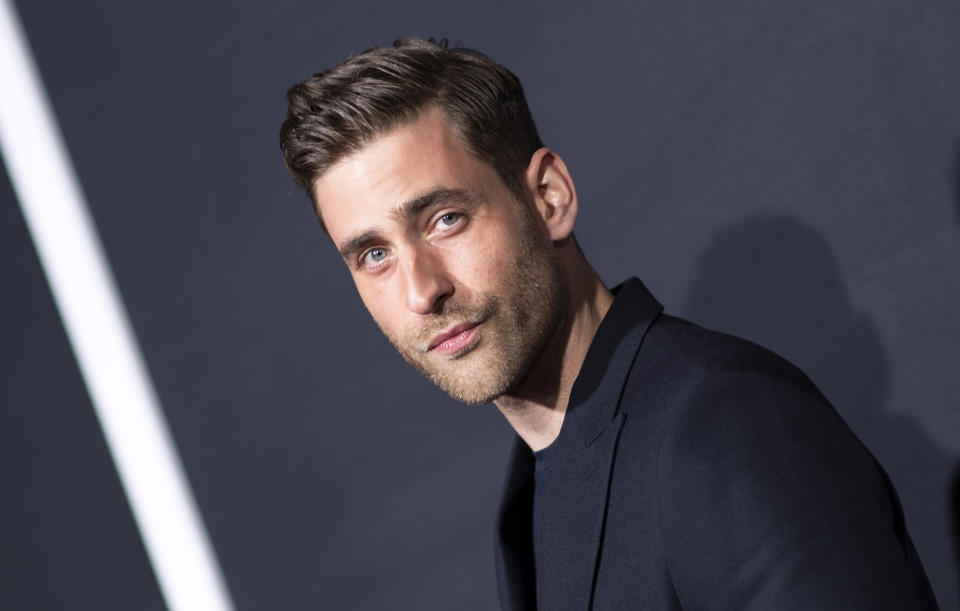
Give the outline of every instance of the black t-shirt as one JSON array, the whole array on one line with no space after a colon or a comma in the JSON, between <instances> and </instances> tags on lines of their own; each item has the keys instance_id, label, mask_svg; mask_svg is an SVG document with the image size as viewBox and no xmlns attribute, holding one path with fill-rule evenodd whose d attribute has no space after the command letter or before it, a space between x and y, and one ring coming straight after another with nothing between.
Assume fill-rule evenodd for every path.
<instances>
[{"instance_id":1,"label":"black t-shirt","mask_svg":"<svg viewBox=\"0 0 960 611\"><path fill-rule=\"evenodd\" d=\"M564 452L564 446L559 437L551 445L533 454L536 459L534 474L534 485L532 523L534 566L538 603L550 599L551 584L546 583L545 575L557 575L562 570L562 566L554 566L561 556L554 548L565 535L549 526L558 522L551 518L554 513L563 511L563 507L549 504L544 499L558 499L557 490L569 485L560 476L563 470L549 467L570 458L569 452Z\"/></svg>"},{"instance_id":2,"label":"black t-shirt","mask_svg":"<svg viewBox=\"0 0 960 611\"><path fill-rule=\"evenodd\" d=\"M536 459L534 478L534 492L532 525L535 575L539 575L544 572L541 567L550 560L550 555L544 551L545 543L548 539L542 531L544 526L543 513L550 510L543 501L545 489L553 484L550 477L551 473L549 466L556 452L557 443L552 444L533 454Z\"/></svg>"}]
</instances>

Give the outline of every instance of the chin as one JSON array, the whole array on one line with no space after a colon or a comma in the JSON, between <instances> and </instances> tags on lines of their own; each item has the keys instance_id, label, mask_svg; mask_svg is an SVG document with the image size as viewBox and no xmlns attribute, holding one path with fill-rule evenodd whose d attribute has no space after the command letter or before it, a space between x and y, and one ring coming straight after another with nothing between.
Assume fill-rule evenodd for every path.
<instances>
[{"instance_id":1,"label":"chin","mask_svg":"<svg viewBox=\"0 0 960 611\"><path fill-rule=\"evenodd\" d=\"M509 392L520 376L514 370L506 368L507 362L506 361L480 366L466 367L459 371L452 371L448 368L426 371L421 370L434 384L454 399L467 405L480 405L489 403Z\"/></svg>"},{"instance_id":2,"label":"chin","mask_svg":"<svg viewBox=\"0 0 960 611\"><path fill-rule=\"evenodd\" d=\"M509 385L497 382L490 383L489 378L485 384L476 384L464 383L462 378L454 381L444 376L428 376L438 387L454 399L462 403L470 405L480 405L489 403L502 396L508 391Z\"/></svg>"}]
</instances>

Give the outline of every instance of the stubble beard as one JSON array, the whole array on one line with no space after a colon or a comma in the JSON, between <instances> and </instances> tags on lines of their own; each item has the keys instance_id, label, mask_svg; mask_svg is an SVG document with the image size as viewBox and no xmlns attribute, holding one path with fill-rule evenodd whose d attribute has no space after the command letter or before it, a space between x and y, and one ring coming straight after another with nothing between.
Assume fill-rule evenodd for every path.
<instances>
[{"instance_id":1,"label":"stubble beard","mask_svg":"<svg viewBox=\"0 0 960 611\"><path fill-rule=\"evenodd\" d=\"M465 301L445 303L442 312L416 328L408 330L401 339L386 335L406 361L454 399L469 404L484 404L508 393L520 383L559 327L567 300L560 268L549 241L542 240L534 227L527 227L517 260L513 262L513 269L497 294L479 293L465 297ZM438 333L462 322L481 323L476 339L456 353L444 357L429 350L429 342Z\"/></svg>"}]
</instances>

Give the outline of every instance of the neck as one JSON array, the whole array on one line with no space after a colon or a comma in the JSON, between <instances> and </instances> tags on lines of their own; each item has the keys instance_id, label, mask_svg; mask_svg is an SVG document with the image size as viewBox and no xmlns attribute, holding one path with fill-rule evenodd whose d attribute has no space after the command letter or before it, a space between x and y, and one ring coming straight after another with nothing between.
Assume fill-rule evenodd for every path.
<instances>
[{"instance_id":1,"label":"neck","mask_svg":"<svg viewBox=\"0 0 960 611\"><path fill-rule=\"evenodd\" d=\"M575 255L563 260L564 278L569 288L569 305L555 332L519 385L508 393L493 401L517 433L534 452L549 446L559 434L566 412L571 391L595 334L614 297L578 251Z\"/></svg>"}]
</instances>

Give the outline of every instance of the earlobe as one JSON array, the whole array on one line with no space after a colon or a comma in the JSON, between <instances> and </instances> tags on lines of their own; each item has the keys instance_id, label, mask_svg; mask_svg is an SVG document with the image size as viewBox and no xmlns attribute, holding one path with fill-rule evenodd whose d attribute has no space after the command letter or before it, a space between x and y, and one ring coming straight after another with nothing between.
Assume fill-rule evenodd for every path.
<instances>
[{"instance_id":1,"label":"earlobe","mask_svg":"<svg viewBox=\"0 0 960 611\"><path fill-rule=\"evenodd\" d=\"M535 152L527 169L526 176L527 184L532 193L535 205L546 227L551 240L558 242L565 240L572 234L578 210L578 203L574 183L562 158L550 149L544 147Z\"/></svg>"}]
</instances>

